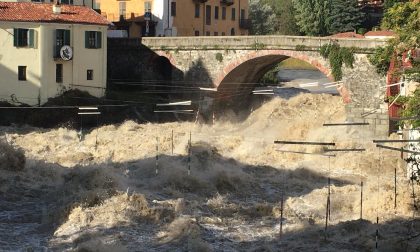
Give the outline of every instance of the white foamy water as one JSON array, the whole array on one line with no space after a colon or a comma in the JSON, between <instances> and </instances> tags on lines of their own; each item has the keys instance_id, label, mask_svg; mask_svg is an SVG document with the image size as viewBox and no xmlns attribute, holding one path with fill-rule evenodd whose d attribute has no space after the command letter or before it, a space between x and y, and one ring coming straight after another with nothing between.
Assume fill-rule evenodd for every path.
<instances>
[{"instance_id":1,"label":"white foamy water","mask_svg":"<svg viewBox=\"0 0 420 252\"><path fill-rule=\"evenodd\" d=\"M123 124L105 126L91 132L80 142L76 131L63 128L48 130L4 127L0 130L14 147L24 149L26 163L24 171L0 170L0 250L71 251L76 250L97 251L371 251L375 247L376 216L379 215L379 247L385 251L395 251L403 247L412 252L420 246L420 237L408 238L418 233L420 222L412 219L411 189L398 153L377 150L371 142L372 136L361 127L326 128L321 125L326 122L339 122L344 120L344 108L340 97L328 95L300 94L287 100L275 98L256 110L243 123L230 122L231 112L216 116L216 125L203 125L186 122L159 124L138 124L129 120ZM337 148L367 148L364 154L342 153L333 158L317 155L304 155L291 152L325 154L323 149L318 147L275 145L273 140L291 140L337 142ZM324 232L328 177L331 177L331 215L326 239ZM398 167L397 209L394 209L394 167ZM360 181L364 181L363 220L359 220L360 208ZM189 131L192 136L191 175L188 175L188 147ZM283 237L279 237L282 194L284 199L283 218ZM156 176L156 137L159 138L158 174ZM172 155L171 131L174 131L174 154Z\"/></svg>"}]
</instances>

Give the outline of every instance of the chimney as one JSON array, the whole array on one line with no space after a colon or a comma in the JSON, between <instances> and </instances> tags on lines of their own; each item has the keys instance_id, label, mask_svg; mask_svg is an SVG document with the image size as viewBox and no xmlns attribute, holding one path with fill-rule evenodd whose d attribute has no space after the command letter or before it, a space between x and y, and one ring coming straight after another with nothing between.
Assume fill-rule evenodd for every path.
<instances>
[{"instance_id":1,"label":"chimney","mask_svg":"<svg viewBox=\"0 0 420 252\"><path fill-rule=\"evenodd\" d=\"M58 15L61 14L61 9L60 0L54 0L53 9L53 14L54 14Z\"/></svg>"}]
</instances>

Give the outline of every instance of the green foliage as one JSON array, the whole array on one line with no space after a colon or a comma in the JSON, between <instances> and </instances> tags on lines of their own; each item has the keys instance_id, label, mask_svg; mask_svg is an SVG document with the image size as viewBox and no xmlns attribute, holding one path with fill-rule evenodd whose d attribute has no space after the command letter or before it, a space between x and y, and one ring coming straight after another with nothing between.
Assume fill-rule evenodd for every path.
<instances>
[{"instance_id":1,"label":"green foliage","mask_svg":"<svg viewBox=\"0 0 420 252\"><path fill-rule=\"evenodd\" d=\"M361 35L365 34L368 30L366 28L362 27L362 28L357 29L357 34L361 34Z\"/></svg>"},{"instance_id":2,"label":"green foliage","mask_svg":"<svg viewBox=\"0 0 420 252\"><path fill-rule=\"evenodd\" d=\"M407 30L418 31L420 28L420 3L412 2L407 3L399 3L395 4L392 8L388 9L384 15L381 26L383 29L387 29L396 31Z\"/></svg>"},{"instance_id":3,"label":"green foliage","mask_svg":"<svg viewBox=\"0 0 420 252\"><path fill-rule=\"evenodd\" d=\"M388 70L392 57L394 51L394 47L392 45L388 45L385 47L380 47L376 48L375 53L371 55L368 56L370 63L376 67L376 71L380 74L385 76Z\"/></svg>"},{"instance_id":4,"label":"green foliage","mask_svg":"<svg viewBox=\"0 0 420 252\"><path fill-rule=\"evenodd\" d=\"M261 50L265 48L267 46L265 44L256 42L254 45L254 49L257 50Z\"/></svg>"},{"instance_id":5,"label":"green foliage","mask_svg":"<svg viewBox=\"0 0 420 252\"><path fill-rule=\"evenodd\" d=\"M391 29L397 32L397 37L389 41L386 47L377 49L374 54L369 58L372 64L376 66L378 72L384 75L387 73L393 54L399 59L403 53L411 49L420 47L420 3L416 2L412 2L402 3L399 1L393 4L393 7L387 10L382 21L382 28L387 29ZM417 71L415 66L415 69L410 71ZM416 72L411 75L416 76Z\"/></svg>"},{"instance_id":6,"label":"green foliage","mask_svg":"<svg viewBox=\"0 0 420 252\"><path fill-rule=\"evenodd\" d=\"M353 68L354 58L354 53L355 49L353 48L340 47L337 43L330 44L326 44L320 47L320 52L321 56L326 59L328 58L332 71L332 74L335 80L338 81L342 79L342 67L343 63L348 67Z\"/></svg>"},{"instance_id":7,"label":"green foliage","mask_svg":"<svg viewBox=\"0 0 420 252\"><path fill-rule=\"evenodd\" d=\"M251 25L250 34L259 35L279 34L288 35L300 35L298 26L294 17L294 10L292 0L249 0L249 17L251 20Z\"/></svg>"},{"instance_id":8,"label":"green foliage","mask_svg":"<svg viewBox=\"0 0 420 252\"><path fill-rule=\"evenodd\" d=\"M341 32L352 31L360 27L365 18L365 16L358 6L358 1L356 0L292 0L295 8L295 18L300 29L305 35L316 36L324 36Z\"/></svg>"},{"instance_id":9,"label":"green foliage","mask_svg":"<svg viewBox=\"0 0 420 252\"><path fill-rule=\"evenodd\" d=\"M278 84L278 78L277 73L278 75L278 70L276 67L268 72L261 78L260 82L266 84Z\"/></svg>"},{"instance_id":10,"label":"green foliage","mask_svg":"<svg viewBox=\"0 0 420 252\"><path fill-rule=\"evenodd\" d=\"M408 0L385 0L384 3L384 10L388 10L388 9L393 7L395 4L399 3L408 2Z\"/></svg>"},{"instance_id":11,"label":"green foliage","mask_svg":"<svg viewBox=\"0 0 420 252\"><path fill-rule=\"evenodd\" d=\"M274 34L291 35L301 35L295 19L295 12L292 0L262 0L266 3L269 4L275 13L276 17L274 24Z\"/></svg>"},{"instance_id":12,"label":"green foliage","mask_svg":"<svg viewBox=\"0 0 420 252\"><path fill-rule=\"evenodd\" d=\"M215 57L217 61L222 62L223 61L223 57L222 53L216 53Z\"/></svg>"},{"instance_id":13,"label":"green foliage","mask_svg":"<svg viewBox=\"0 0 420 252\"><path fill-rule=\"evenodd\" d=\"M295 8L295 18L300 31L306 35L313 36L323 36L328 34L327 31L326 19L327 19L329 12L329 8L328 1L322 0L292 0Z\"/></svg>"},{"instance_id":14,"label":"green foliage","mask_svg":"<svg viewBox=\"0 0 420 252\"><path fill-rule=\"evenodd\" d=\"M329 34L333 34L350 31L353 31L360 27L365 18L365 14L361 11L357 0L331 0L331 7L325 21Z\"/></svg>"},{"instance_id":15,"label":"green foliage","mask_svg":"<svg viewBox=\"0 0 420 252\"><path fill-rule=\"evenodd\" d=\"M264 3L260 0L251 0L249 3L249 18L251 21L251 25L250 34L255 35L265 35L274 33L274 24L276 19L276 15L274 14L273 10L270 5Z\"/></svg>"},{"instance_id":16,"label":"green foliage","mask_svg":"<svg viewBox=\"0 0 420 252\"><path fill-rule=\"evenodd\" d=\"M412 96L408 97L404 102L402 114L403 117L420 117L420 88L417 88L417 89ZM420 127L420 120L410 120L412 121L405 122L410 124L415 128L416 128Z\"/></svg>"},{"instance_id":17,"label":"green foliage","mask_svg":"<svg viewBox=\"0 0 420 252\"><path fill-rule=\"evenodd\" d=\"M308 47L304 45L296 45L295 50L298 51L303 51L308 50Z\"/></svg>"}]
</instances>

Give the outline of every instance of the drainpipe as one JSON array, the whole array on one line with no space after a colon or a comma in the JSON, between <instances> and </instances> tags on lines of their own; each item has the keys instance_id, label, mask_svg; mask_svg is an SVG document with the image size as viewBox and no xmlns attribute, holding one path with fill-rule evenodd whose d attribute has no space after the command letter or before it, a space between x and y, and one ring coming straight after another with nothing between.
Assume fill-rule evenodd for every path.
<instances>
[{"instance_id":1,"label":"drainpipe","mask_svg":"<svg viewBox=\"0 0 420 252\"><path fill-rule=\"evenodd\" d=\"M170 12L169 14L170 10L170 0L167 0L167 16L168 14L167 23L167 30L169 33L170 25ZM172 36L172 31L171 34Z\"/></svg>"},{"instance_id":2,"label":"drainpipe","mask_svg":"<svg viewBox=\"0 0 420 252\"><path fill-rule=\"evenodd\" d=\"M203 32L202 36L205 36L205 26L206 12L206 5L207 4L203 3Z\"/></svg>"}]
</instances>

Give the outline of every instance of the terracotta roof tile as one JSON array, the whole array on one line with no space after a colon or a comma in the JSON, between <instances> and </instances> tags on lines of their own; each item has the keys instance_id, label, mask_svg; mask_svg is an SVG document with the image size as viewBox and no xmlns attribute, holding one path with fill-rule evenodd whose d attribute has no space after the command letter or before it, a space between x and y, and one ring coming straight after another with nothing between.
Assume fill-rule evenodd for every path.
<instances>
[{"instance_id":1,"label":"terracotta roof tile","mask_svg":"<svg viewBox=\"0 0 420 252\"><path fill-rule=\"evenodd\" d=\"M0 2L0 21L21 22L29 22L52 23L73 23L86 24L107 25L111 24L106 19L92 9L83 6L61 5L61 14L53 14L52 7L53 9L53 4L47 3L14 2Z\"/></svg>"},{"instance_id":2,"label":"terracotta roof tile","mask_svg":"<svg viewBox=\"0 0 420 252\"><path fill-rule=\"evenodd\" d=\"M356 33L354 32L342 32L344 33L339 33L332 35L331 36L331 37L340 38L364 38L364 36Z\"/></svg>"},{"instance_id":3,"label":"terracotta roof tile","mask_svg":"<svg viewBox=\"0 0 420 252\"><path fill-rule=\"evenodd\" d=\"M383 31L370 31L364 34L365 37L372 36L395 36L396 34L396 33L392 31L385 30Z\"/></svg>"}]
</instances>

